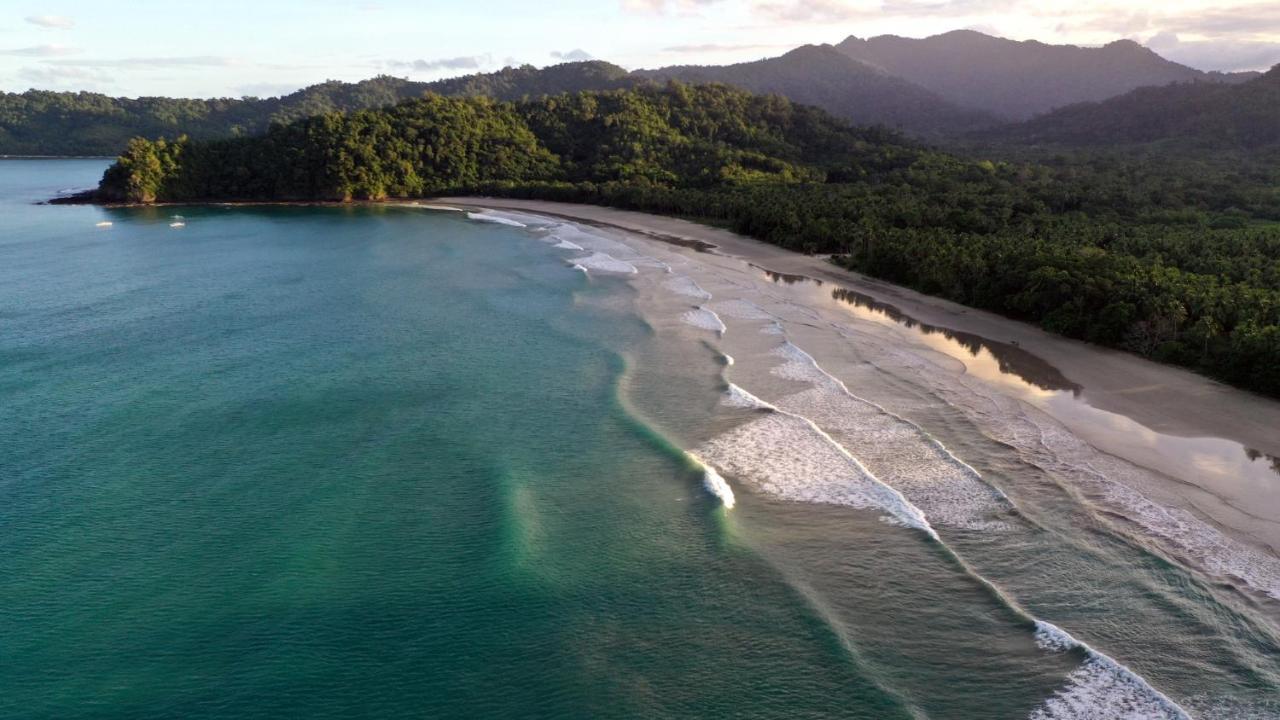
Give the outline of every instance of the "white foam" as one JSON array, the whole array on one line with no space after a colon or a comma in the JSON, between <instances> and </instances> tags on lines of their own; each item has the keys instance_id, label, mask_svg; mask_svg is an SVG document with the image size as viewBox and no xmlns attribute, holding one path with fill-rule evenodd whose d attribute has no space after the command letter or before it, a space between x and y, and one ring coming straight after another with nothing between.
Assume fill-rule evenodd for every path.
<instances>
[{"instance_id":1,"label":"white foam","mask_svg":"<svg viewBox=\"0 0 1280 720\"><path fill-rule=\"evenodd\" d=\"M788 361L774 369L774 373L790 379L811 384L812 388L775 401L778 408L806 417L830 434L874 473L879 480L899 491L934 523L974 530L1008 531L1012 526L1002 518L1012 507L1003 493L984 482L979 473L954 455L920 427L876 404L854 395L841 381L825 371L804 351L790 342L786 342L774 352Z\"/></svg>"},{"instance_id":2,"label":"white foam","mask_svg":"<svg viewBox=\"0 0 1280 720\"><path fill-rule=\"evenodd\" d=\"M735 364L735 359L731 356L727 354L723 354L723 358L726 366L731 367Z\"/></svg>"},{"instance_id":3,"label":"white foam","mask_svg":"<svg viewBox=\"0 0 1280 720\"><path fill-rule=\"evenodd\" d=\"M719 313L725 316L745 320L775 320L774 316L764 310L754 303L746 300L736 299L715 303L713 307Z\"/></svg>"},{"instance_id":4,"label":"white foam","mask_svg":"<svg viewBox=\"0 0 1280 720\"><path fill-rule=\"evenodd\" d=\"M453 212L465 212L462 208L440 204L428 203L407 203L405 206L434 211Z\"/></svg>"},{"instance_id":5,"label":"white foam","mask_svg":"<svg viewBox=\"0 0 1280 720\"><path fill-rule=\"evenodd\" d=\"M568 240L560 239L560 241L552 247L575 251L582 251L583 247Z\"/></svg>"},{"instance_id":6,"label":"white foam","mask_svg":"<svg viewBox=\"0 0 1280 720\"><path fill-rule=\"evenodd\" d=\"M575 264L585 270L604 273L625 274L634 274L638 272L637 268L633 265L603 252L597 252L591 255L574 259Z\"/></svg>"},{"instance_id":7,"label":"white foam","mask_svg":"<svg viewBox=\"0 0 1280 720\"><path fill-rule=\"evenodd\" d=\"M715 312L704 307L699 308L687 311L682 316L682 320L686 323L695 327L715 332L719 335L723 335L727 329L723 322Z\"/></svg>"},{"instance_id":8,"label":"white foam","mask_svg":"<svg viewBox=\"0 0 1280 720\"><path fill-rule=\"evenodd\" d=\"M759 398L745 390L736 384L730 383L722 400L723 405L732 407L777 410L774 406Z\"/></svg>"},{"instance_id":9,"label":"white foam","mask_svg":"<svg viewBox=\"0 0 1280 720\"><path fill-rule=\"evenodd\" d=\"M491 212L466 212L468 218L475 221L486 222L505 225L522 228L527 227L526 224Z\"/></svg>"},{"instance_id":10,"label":"white foam","mask_svg":"<svg viewBox=\"0 0 1280 720\"><path fill-rule=\"evenodd\" d=\"M704 477L704 485L709 492L718 498L726 509L733 509L736 504L736 499L732 489L720 474L709 464L693 453L685 453L691 460L703 469Z\"/></svg>"},{"instance_id":11,"label":"white foam","mask_svg":"<svg viewBox=\"0 0 1280 720\"><path fill-rule=\"evenodd\" d=\"M95 224L95 227L102 228L112 227L113 223L109 221L103 221Z\"/></svg>"},{"instance_id":12,"label":"white foam","mask_svg":"<svg viewBox=\"0 0 1280 720\"><path fill-rule=\"evenodd\" d=\"M1140 475L1146 471L1117 458L1099 453L1054 421L1030 416L1029 420L1037 434L1033 439L1022 434L1018 439L1023 448L1035 441L1049 456L1035 452L1037 464L1087 492L1092 501L1137 525L1174 553L1196 565L1211 575L1239 582L1280 601L1280 559L1236 540L1184 509L1167 507L1150 500L1132 486L1143 483Z\"/></svg>"},{"instance_id":13,"label":"white foam","mask_svg":"<svg viewBox=\"0 0 1280 720\"><path fill-rule=\"evenodd\" d=\"M676 276L663 283L665 287L678 294L704 300L710 300L712 295L699 286L693 279L686 276Z\"/></svg>"},{"instance_id":14,"label":"white foam","mask_svg":"<svg viewBox=\"0 0 1280 720\"><path fill-rule=\"evenodd\" d=\"M1037 643L1042 649L1052 652L1063 652L1079 648L1086 653L1086 660L1068 676L1066 685L1030 714L1030 720L1190 720L1188 713L1133 672L1110 657L1077 640L1062 629L1050 623L1037 620L1035 635Z\"/></svg>"},{"instance_id":15,"label":"white foam","mask_svg":"<svg viewBox=\"0 0 1280 720\"><path fill-rule=\"evenodd\" d=\"M169 224L169 228L183 228L186 226L186 222L176 221Z\"/></svg>"},{"instance_id":16,"label":"white foam","mask_svg":"<svg viewBox=\"0 0 1280 720\"><path fill-rule=\"evenodd\" d=\"M934 539L938 537L922 513L895 490L881 482L829 436L807 419L784 411L775 410L712 439L698 448L697 453L728 474L751 484L762 492L790 501L833 504L884 511L894 523L922 530ZM755 396L731 385L731 393L744 403ZM767 408L772 407L755 399Z\"/></svg>"}]
</instances>

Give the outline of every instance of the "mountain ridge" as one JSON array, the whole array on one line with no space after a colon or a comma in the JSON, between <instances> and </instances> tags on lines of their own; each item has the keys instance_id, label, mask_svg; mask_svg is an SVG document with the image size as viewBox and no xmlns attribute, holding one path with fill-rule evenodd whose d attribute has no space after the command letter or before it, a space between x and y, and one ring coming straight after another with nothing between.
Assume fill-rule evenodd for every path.
<instances>
[{"instance_id":1,"label":"mountain ridge","mask_svg":"<svg viewBox=\"0 0 1280 720\"><path fill-rule=\"evenodd\" d=\"M1011 40L969 30L958 30L919 39L883 35L863 40L853 35L834 46L841 52L928 89L958 105L980 109L1014 120L1023 120L1054 109L1081 102L1102 100L1140 87L1192 81L1231 83L1249 79L1228 74L1204 72L1166 59L1149 48L1131 40L1118 40L1096 48Z\"/></svg>"}]
</instances>

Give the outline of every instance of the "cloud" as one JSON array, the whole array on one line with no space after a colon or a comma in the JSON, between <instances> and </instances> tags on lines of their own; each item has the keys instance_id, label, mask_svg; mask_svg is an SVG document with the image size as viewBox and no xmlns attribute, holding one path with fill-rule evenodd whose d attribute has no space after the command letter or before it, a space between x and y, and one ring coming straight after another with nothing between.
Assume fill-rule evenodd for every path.
<instances>
[{"instance_id":1,"label":"cloud","mask_svg":"<svg viewBox=\"0 0 1280 720\"><path fill-rule=\"evenodd\" d=\"M218 56L183 56L181 57L141 57L106 59L69 59L47 60L47 64L74 67L152 68L157 69L180 67L231 67L245 64L237 59Z\"/></svg>"},{"instance_id":2,"label":"cloud","mask_svg":"<svg viewBox=\"0 0 1280 720\"><path fill-rule=\"evenodd\" d=\"M27 23L50 29L69 29L74 27L75 23L73 19L64 16L52 15L34 15L24 18Z\"/></svg>"},{"instance_id":3,"label":"cloud","mask_svg":"<svg viewBox=\"0 0 1280 720\"><path fill-rule=\"evenodd\" d=\"M621 7L624 12L630 13L653 14L665 14L673 12L680 14L693 14L700 8L714 4L722 0L621 0Z\"/></svg>"},{"instance_id":4,"label":"cloud","mask_svg":"<svg viewBox=\"0 0 1280 720\"><path fill-rule=\"evenodd\" d=\"M4 50L0 50L0 55L30 57L57 57L69 55L79 52L77 48L59 45L44 45Z\"/></svg>"},{"instance_id":5,"label":"cloud","mask_svg":"<svg viewBox=\"0 0 1280 720\"><path fill-rule=\"evenodd\" d=\"M554 59L569 62L576 62L589 61L595 59L594 57L582 49L578 48L566 52L554 51L549 54Z\"/></svg>"},{"instance_id":6,"label":"cloud","mask_svg":"<svg viewBox=\"0 0 1280 720\"><path fill-rule=\"evenodd\" d=\"M112 84L114 78L98 70L85 68L40 66L38 67L24 67L18 71L17 77L41 88L70 88L79 90L94 89L99 86Z\"/></svg>"},{"instance_id":7,"label":"cloud","mask_svg":"<svg viewBox=\"0 0 1280 720\"><path fill-rule=\"evenodd\" d=\"M425 60L421 59L409 61L391 61L387 64L393 68L410 70L416 72L428 72L444 70L476 70L492 64L492 55L487 53L481 55Z\"/></svg>"},{"instance_id":8,"label":"cloud","mask_svg":"<svg viewBox=\"0 0 1280 720\"><path fill-rule=\"evenodd\" d=\"M795 22L799 23L818 22L841 22L883 15L881 2L853 0L765 0L755 4L755 11L772 22Z\"/></svg>"},{"instance_id":9,"label":"cloud","mask_svg":"<svg viewBox=\"0 0 1280 720\"><path fill-rule=\"evenodd\" d=\"M1280 4L1217 8L1203 12L1177 16L1166 19L1161 23L1162 29L1175 32L1186 32L1209 36L1244 35L1264 35L1280 33Z\"/></svg>"},{"instance_id":10,"label":"cloud","mask_svg":"<svg viewBox=\"0 0 1280 720\"><path fill-rule=\"evenodd\" d=\"M783 44L730 44L706 43L702 44L674 45L662 48L661 52L667 53L686 54L725 52L737 52L755 50L773 50L781 48L789 48L793 45Z\"/></svg>"},{"instance_id":11,"label":"cloud","mask_svg":"<svg viewBox=\"0 0 1280 720\"><path fill-rule=\"evenodd\" d=\"M1184 41L1175 33L1161 32L1153 36L1146 42L1147 46L1165 58L1203 70L1235 71L1244 70L1265 70L1280 62L1280 42L1244 42L1237 40L1206 40Z\"/></svg>"},{"instance_id":12,"label":"cloud","mask_svg":"<svg viewBox=\"0 0 1280 720\"><path fill-rule=\"evenodd\" d=\"M279 83L263 82L239 86L235 91L242 97L278 97L292 93L304 86L299 83Z\"/></svg>"}]
</instances>

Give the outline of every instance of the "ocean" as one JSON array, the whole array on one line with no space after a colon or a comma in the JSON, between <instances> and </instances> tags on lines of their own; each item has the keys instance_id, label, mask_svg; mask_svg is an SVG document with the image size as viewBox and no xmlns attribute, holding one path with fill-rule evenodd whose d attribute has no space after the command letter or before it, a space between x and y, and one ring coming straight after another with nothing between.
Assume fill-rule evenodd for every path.
<instances>
[{"instance_id":1,"label":"ocean","mask_svg":"<svg viewBox=\"0 0 1280 720\"><path fill-rule=\"evenodd\" d=\"M1280 718L1280 560L1158 494L1149 471L1098 451L1036 408L1074 401L1074 387L1032 359L893 318L866 300L717 255L548 217L419 206L94 208L33 203L96 182L106 161L3 160L0 172L0 717L899 718ZM1280 484L1267 462L1226 447L1249 482ZM990 359L992 380L955 369L964 352Z\"/></svg>"}]
</instances>

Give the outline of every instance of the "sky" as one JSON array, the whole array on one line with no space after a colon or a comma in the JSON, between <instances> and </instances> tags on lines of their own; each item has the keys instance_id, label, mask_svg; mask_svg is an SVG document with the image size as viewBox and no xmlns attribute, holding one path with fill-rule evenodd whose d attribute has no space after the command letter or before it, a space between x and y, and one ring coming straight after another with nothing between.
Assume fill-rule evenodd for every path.
<instances>
[{"instance_id":1,"label":"sky","mask_svg":"<svg viewBox=\"0 0 1280 720\"><path fill-rule=\"evenodd\" d=\"M526 63L538 66L597 57L630 68L680 64L723 64L774 56L805 43L835 43L851 35L865 38L886 33L917 38L965 27L1012 39L1090 45L1128 38L1145 44L1167 58L1205 70L1265 69L1280 62L1280 0L1097 2L1090 0L505 0L222 0L215 2L144 0L110 3L95 0L0 0L0 90L88 90L123 96L241 97L277 95L328 79L355 81L384 73L424 81Z\"/></svg>"}]
</instances>

